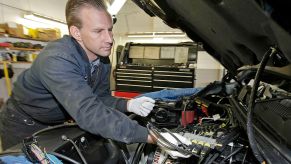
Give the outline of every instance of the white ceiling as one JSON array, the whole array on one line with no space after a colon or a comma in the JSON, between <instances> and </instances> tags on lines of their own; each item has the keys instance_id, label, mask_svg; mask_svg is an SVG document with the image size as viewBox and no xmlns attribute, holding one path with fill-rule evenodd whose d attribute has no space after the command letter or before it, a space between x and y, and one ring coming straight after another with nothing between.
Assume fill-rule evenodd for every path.
<instances>
[{"instance_id":1,"label":"white ceiling","mask_svg":"<svg viewBox=\"0 0 291 164\"><path fill-rule=\"evenodd\" d=\"M155 17L150 17L141 9L134 3L130 0L127 0L125 4L117 15L117 22L114 27L114 31L115 35L124 35L128 33L145 32L167 32L178 31L180 30L170 28L162 22L159 18ZM2 21L4 22L9 21L13 21L16 13L20 14L21 12L26 11L30 11L54 18L56 19L65 21L65 7L67 0L0 0L2 6L0 9L2 13ZM11 6L13 7L6 7Z\"/></svg>"},{"instance_id":2,"label":"white ceiling","mask_svg":"<svg viewBox=\"0 0 291 164\"><path fill-rule=\"evenodd\" d=\"M159 32L174 31L178 31L178 30L170 28L166 25L158 18L149 16L141 9L134 3L130 0L127 0L125 4L121 9L117 15L117 23L115 24L114 31L115 34L123 35L127 33L144 32ZM65 21L65 8L67 0L10 0L0 0L0 3L15 7L24 10L31 11L47 16L57 19ZM5 17L9 17L10 16L6 14ZM9 11L12 12L14 11Z\"/></svg>"},{"instance_id":3,"label":"white ceiling","mask_svg":"<svg viewBox=\"0 0 291 164\"><path fill-rule=\"evenodd\" d=\"M170 28L162 22L162 20L156 17L151 17L148 15L134 3L130 0L127 0L127 1L120 11L117 15L117 22L114 28L115 35L116 34L121 34L140 32L169 32L178 31L180 30Z\"/></svg>"},{"instance_id":4,"label":"white ceiling","mask_svg":"<svg viewBox=\"0 0 291 164\"><path fill-rule=\"evenodd\" d=\"M64 20L65 20L65 7L67 0L1 0L0 2L3 4L24 10L31 11L42 14L43 15L52 17L57 19Z\"/></svg>"}]
</instances>

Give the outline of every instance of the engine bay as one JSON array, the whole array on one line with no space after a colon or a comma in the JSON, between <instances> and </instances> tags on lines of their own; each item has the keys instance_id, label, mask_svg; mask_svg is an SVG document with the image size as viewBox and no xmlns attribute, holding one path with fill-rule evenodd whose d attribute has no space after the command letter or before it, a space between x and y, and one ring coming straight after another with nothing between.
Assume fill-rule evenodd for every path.
<instances>
[{"instance_id":1,"label":"engine bay","mask_svg":"<svg viewBox=\"0 0 291 164\"><path fill-rule=\"evenodd\" d=\"M146 117L135 116L131 118L140 124L148 128L149 132L157 138L157 144L140 143L135 145L133 150L129 150L127 145L115 141L91 134L82 130L75 124L61 125L42 130L33 135L31 141L15 147L15 151L22 150L27 156L31 156L34 147L45 148L47 152L61 159L63 163L116 163L137 164L141 163L154 164L188 164L196 163L201 164L224 163L260 163L257 158L250 145L250 140L248 134L248 113L250 108L251 94L254 83L254 74L248 71L243 71L237 75L244 78L224 76L222 81L211 83L193 95L181 96L174 100L164 99L156 99L155 106L152 112ZM291 163L291 136L289 132L291 125L291 102L290 79L276 79L268 75L266 82L260 82L256 92L253 121L252 125L253 127L255 143L261 153L265 158L267 163Z\"/></svg>"},{"instance_id":2,"label":"engine bay","mask_svg":"<svg viewBox=\"0 0 291 164\"><path fill-rule=\"evenodd\" d=\"M210 84L195 95L182 97L175 101L157 100L155 108L146 120L148 129L153 132L158 139L158 146L146 144L140 144L136 150L133 162L148 163L152 163L156 164L161 163L259 163L256 159L250 147L246 129L247 121L248 101L250 101L250 94L253 81L251 77L249 79L244 77L244 81L215 82ZM268 162L272 162L288 163L290 156L285 154L289 151L291 138L288 132L290 128L291 101L290 96L289 84L279 85L260 82L256 95L254 118L254 125L256 140L260 149L270 157ZM176 133L188 139L188 145L178 139ZM165 133L173 137L170 142L165 136ZM284 153L278 151L285 150Z\"/></svg>"}]
</instances>

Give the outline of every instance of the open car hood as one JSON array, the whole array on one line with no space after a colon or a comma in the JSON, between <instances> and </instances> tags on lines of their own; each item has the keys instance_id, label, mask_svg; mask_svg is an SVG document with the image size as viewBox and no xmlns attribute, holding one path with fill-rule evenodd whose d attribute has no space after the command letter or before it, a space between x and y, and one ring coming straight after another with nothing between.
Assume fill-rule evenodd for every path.
<instances>
[{"instance_id":1,"label":"open car hood","mask_svg":"<svg viewBox=\"0 0 291 164\"><path fill-rule=\"evenodd\" d=\"M276 54L268 65L278 67L287 66L291 60L291 21L289 16L291 13L291 7L290 2L282 0L277 1L267 0L132 0L150 15L152 16L156 15L163 19L165 23L174 28L179 28L187 33L188 37L197 42L202 42L205 50L216 59L231 73L236 74L237 69L243 66L250 65L258 65L264 55L270 47L275 47L280 53Z\"/></svg>"}]
</instances>

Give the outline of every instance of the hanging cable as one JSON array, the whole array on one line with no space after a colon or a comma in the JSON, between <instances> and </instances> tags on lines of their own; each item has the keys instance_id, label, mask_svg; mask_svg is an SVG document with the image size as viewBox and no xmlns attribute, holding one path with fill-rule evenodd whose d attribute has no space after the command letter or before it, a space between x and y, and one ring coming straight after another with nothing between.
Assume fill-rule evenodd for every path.
<instances>
[{"instance_id":1,"label":"hanging cable","mask_svg":"<svg viewBox=\"0 0 291 164\"><path fill-rule=\"evenodd\" d=\"M41 134L42 133L57 129L65 127L75 127L79 126L75 123L66 123L58 125L57 125L46 128L38 131L31 135L34 137L36 137L36 136Z\"/></svg>"},{"instance_id":2,"label":"hanging cable","mask_svg":"<svg viewBox=\"0 0 291 164\"><path fill-rule=\"evenodd\" d=\"M247 133L251 149L252 149L253 153L257 160L261 163L265 163L264 159L260 153L256 144L253 127L253 117L255 102L257 90L259 85L261 76L270 57L277 53L277 51L275 48L271 47L264 55L259 67L256 73L253 86L252 89L248 106L247 119Z\"/></svg>"},{"instance_id":3,"label":"hanging cable","mask_svg":"<svg viewBox=\"0 0 291 164\"><path fill-rule=\"evenodd\" d=\"M63 135L61 136L62 140L67 141L69 141L75 148L77 152L83 163L83 164L87 164L87 162L80 149L79 148L72 139L70 139L65 135Z\"/></svg>"},{"instance_id":4,"label":"hanging cable","mask_svg":"<svg viewBox=\"0 0 291 164\"><path fill-rule=\"evenodd\" d=\"M69 157L59 153L53 152L51 152L47 153L55 156L58 157L58 158L66 161L72 164L81 164L81 163Z\"/></svg>"}]
</instances>

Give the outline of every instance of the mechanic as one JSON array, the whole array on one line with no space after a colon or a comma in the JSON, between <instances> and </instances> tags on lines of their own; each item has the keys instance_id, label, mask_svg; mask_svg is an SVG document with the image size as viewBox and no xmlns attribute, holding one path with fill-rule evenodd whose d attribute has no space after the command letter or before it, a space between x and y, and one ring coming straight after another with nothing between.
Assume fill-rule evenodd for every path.
<instances>
[{"instance_id":1,"label":"mechanic","mask_svg":"<svg viewBox=\"0 0 291 164\"><path fill-rule=\"evenodd\" d=\"M22 141L24 137L29 137L35 132L47 127L64 123L67 119L72 119L77 123L79 127L89 132L97 135L126 143L134 143L141 142L154 143L154 137L150 135L147 129L136 122L128 118L125 112L131 112L144 117L150 113L154 106L155 101L147 97L141 97L134 99L128 100L112 97L110 91L110 79L111 67L109 57L114 42L112 33L113 23L111 15L108 13L104 4L101 0L68 0L66 7L66 18L70 35L66 35L61 39L50 43L42 50L37 58L33 63L30 69L25 70L18 78L14 85L12 95L7 101L0 115L0 126L2 141L2 145L4 150Z\"/></svg>"}]
</instances>

